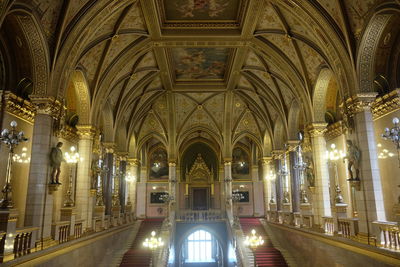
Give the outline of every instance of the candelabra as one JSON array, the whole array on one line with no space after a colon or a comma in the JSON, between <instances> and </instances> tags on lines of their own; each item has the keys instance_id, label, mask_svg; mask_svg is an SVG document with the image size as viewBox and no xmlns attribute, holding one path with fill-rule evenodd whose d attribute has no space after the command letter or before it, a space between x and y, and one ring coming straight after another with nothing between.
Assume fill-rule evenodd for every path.
<instances>
[{"instance_id":1,"label":"candelabra","mask_svg":"<svg viewBox=\"0 0 400 267\"><path fill-rule=\"evenodd\" d=\"M4 209L13 208L11 180L12 176L12 162L14 154L14 149L22 142L26 142L28 139L24 135L23 131L18 132L16 129L17 125L17 121L10 122L11 130L3 129L0 136L0 141L4 143L9 149L7 165L6 170L6 179L4 187L2 191L3 197L0 203L0 208Z\"/></svg>"},{"instance_id":2,"label":"candelabra","mask_svg":"<svg viewBox=\"0 0 400 267\"><path fill-rule=\"evenodd\" d=\"M281 177L284 184L284 190L285 190L283 194L283 203L288 203L290 202L288 188L289 190L289 182L287 178L288 174L289 174L287 165L286 156L286 152L284 152L283 155L283 161L281 165L280 169L278 172L278 176Z\"/></svg>"},{"instance_id":3,"label":"candelabra","mask_svg":"<svg viewBox=\"0 0 400 267\"><path fill-rule=\"evenodd\" d=\"M104 160L102 156L102 151L101 154L99 158L98 165L96 168L97 178L98 179L97 182L96 202L96 206L104 206L103 193L103 175L107 173L109 170L109 168L104 164Z\"/></svg>"},{"instance_id":4,"label":"candelabra","mask_svg":"<svg viewBox=\"0 0 400 267\"><path fill-rule=\"evenodd\" d=\"M343 197L341 193L340 185L338 175L337 165L337 161L344 158L345 154L341 150L337 150L335 144L330 145L330 151L326 151L327 158L329 161L334 170L335 176L334 175L335 186L335 190L336 194L335 199L335 203L343 203Z\"/></svg>"},{"instance_id":5,"label":"candelabra","mask_svg":"<svg viewBox=\"0 0 400 267\"><path fill-rule=\"evenodd\" d=\"M385 132L382 134L382 138L385 140L391 140L395 145L397 150L398 156L399 168L400 166L400 125L399 127L400 122L399 118L395 117L392 121L394 125L391 129L387 128L385 128Z\"/></svg>"},{"instance_id":6,"label":"candelabra","mask_svg":"<svg viewBox=\"0 0 400 267\"><path fill-rule=\"evenodd\" d=\"M151 233L151 237L145 239L144 243L143 241L143 246L152 250L154 250L164 245L164 243L161 237L157 237L155 231L152 231Z\"/></svg>"},{"instance_id":7,"label":"candelabra","mask_svg":"<svg viewBox=\"0 0 400 267\"><path fill-rule=\"evenodd\" d=\"M74 201L72 197L73 193L73 170L75 165L79 160L79 154L74 146L73 145L70 149L70 153L66 152L65 153L65 158L66 162L70 165L69 167L70 171L69 178L69 184L65 197L64 203L64 207L73 207L74 205Z\"/></svg>"},{"instance_id":8,"label":"candelabra","mask_svg":"<svg viewBox=\"0 0 400 267\"><path fill-rule=\"evenodd\" d=\"M305 190L304 171L305 171L307 167L307 163L303 161L302 148L301 144L299 145L298 145L296 150L297 154L297 158L298 160L294 166L294 169L298 170L300 175L300 198L302 203L307 203L309 202L306 189ZM299 134L300 138L300 141L302 141L302 136L303 135Z\"/></svg>"},{"instance_id":9,"label":"candelabra","mask_svg":"<svg viewBox=\"0 0 400 267\"><path fill-rule=\"evenodd\" d=\"M169 203L175 200L174 196L171 195L167 192L164 193L164 194L159 197L159 200L164 202L167 206L166 213L166 219L168 223L169 221Z\"/></svg>"},{"instance_id":10,"label":"candelabra","mask_svg":"<svg viewBox=\"0 0 400 267\"><path fill-rule=\"evenodd\" d=\"M263 240L262 236L256 236L256 232L255 229L252 229L251 232L251 236L246 236L244 242L245 245L248 246L253 249L257 248L259 246L264 244L264 240Z\"/></svg>"}]
</instances>

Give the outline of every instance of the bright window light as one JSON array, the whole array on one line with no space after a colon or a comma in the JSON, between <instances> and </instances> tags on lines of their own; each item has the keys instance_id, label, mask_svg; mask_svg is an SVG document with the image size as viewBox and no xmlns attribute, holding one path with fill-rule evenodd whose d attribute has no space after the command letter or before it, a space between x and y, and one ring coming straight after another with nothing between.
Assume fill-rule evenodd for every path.
<instances>
[{"instance_id":1,"label":"bright window light","mask_svg":"<svg viewBox=\"0 0 400 267\"><path fill-rule=\"evenodd\" d=\"M187 241L187 257L186 262L216 262L212 255L212 245L213 241L210 233L203 230L199 230L188 236Z\"/></svg>"}]
</instances>

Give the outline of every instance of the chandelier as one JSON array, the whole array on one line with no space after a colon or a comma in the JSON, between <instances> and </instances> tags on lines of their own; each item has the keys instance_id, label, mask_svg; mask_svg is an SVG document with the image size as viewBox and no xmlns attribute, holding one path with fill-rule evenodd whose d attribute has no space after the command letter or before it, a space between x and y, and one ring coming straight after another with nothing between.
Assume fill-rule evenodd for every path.
<instances>
[{"instance_id":1,"label":"chandelier","mask_svg":"<svg viewBox=\"0 0 400 267\"><path fill-rule=\"evenodd\" d=\"M251 231L251 236L246 236L244 242L245 245L249 247L254 249L255 248L264 244L264 241L261 235L257 237L256 235L256 231L257 230L253 229Z\"/></svg>"},{"instance_id":2,"label":"chandelier","mask_svg":"<svg viewBox=\"0 0 400 267\"><path fill-rule=\"evenodd\" d=\"M394 117L392 121L394 125L391 129L387 128L385 128L385 132L382 134L382 138L385 140L390 140L395 144L398 154L399 166L400 168L400 128L399 124L400 122L399 118L395 117Z\"/></svg>"},{"instance_id":3,"label":"chandelier","mask_svg":"<svg viewBox=\"0 0 400 267\"><path fill-rule=\"evenodd\" d=\"M79 153L77 152L75 147L71 145L70 152L71 153L65 152L64 156L66 161L70 166L69 167L70 172L69 177L69 183L67 191L65 195L65 199L63 203L64 207L73 207L75 204L73 198L72 199L73 193L73 169L75 165L80 159Z\"/></svg>"},{"instance_id":4,"label":"chandelier","mask_svg":"<svg viewBox=\"0 0 400 267\"><path fill-rule=\"evenodd\" d=\"M161 237L156 238L156 232L154 231L151 232L151 236L150 238L146 238L144 242L143 241L143 246L152 250L156 249L163 246L164 244L164 243Z\"/></svg>"}]
</instances>

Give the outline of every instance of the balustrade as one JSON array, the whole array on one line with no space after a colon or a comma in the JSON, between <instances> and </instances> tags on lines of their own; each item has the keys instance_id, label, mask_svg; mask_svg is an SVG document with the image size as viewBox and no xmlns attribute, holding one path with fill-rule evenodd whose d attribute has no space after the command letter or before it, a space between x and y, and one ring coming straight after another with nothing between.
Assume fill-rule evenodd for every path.
<instances>
[{"instance_id":1,"label":"balustrade","mask_svg":"<svg viewBox=\"0 0 400 267\"><path fill-rule=\"evenodd\" d=\"M181 210L183 211L179 211L177 218L181 221L214 221L221 220L225 218L224 213L220 210Z\"/></svg>"},{"instance_id":2,"label":"balustrade","mask_svg":"<svg viewBox=\"0 0 400 267\"><path fill-rule=\"evenodd\" d=\"M400 236L399 223L397 222L383 222L377 221L373 223L378 226L380 231L381 237L381 245L386 248L396 250L400 250Z\"/></svg>"},{"instance_id":3,"label":"balustrade","mask_svg":"<svg viewBox=\"0 0 400 267\"><path fill-rule=\"evenodd\" d=\"M75 222L74 231L74 239L80 238L82 235L83 224L83 220L78 220Z\"/></svg>"},{"instance_id":4,"label":"balustrade","mask_svg":"<svg viewBox=\"0 0 400 267\"><path fill-rule=\"evenodd\" d=\"M338 234L342 236L342 237L349 238L356 236L358 232L358 219L354 218L338 218Z\"/></svg>"},{"instance_id":5,"label":"balustrade","mask_svg":"<svg viewBox=\"0 0 400 267\"><path fill-rule=\"evenodd\" d=\"M14 241L14 247L13 251L14 255L15 258L31 253L32 241L33 232L39 229L36 227L28 227L30 228L25 228L17 229L16 231L16 235Z\"/></svg>"},{"instance_id":6,"label":"balustrade","mask_svg":"<svg viewBox=\"0 0 400 267\"><path fill-rule=\"evenodd\" d=\"M325 216L327 217L323 217L324 226L324 230L325 234L330 235L334 235L334 229L335 231L334 222L334 218L329 216Z\"/></svg>"}]
</instances>

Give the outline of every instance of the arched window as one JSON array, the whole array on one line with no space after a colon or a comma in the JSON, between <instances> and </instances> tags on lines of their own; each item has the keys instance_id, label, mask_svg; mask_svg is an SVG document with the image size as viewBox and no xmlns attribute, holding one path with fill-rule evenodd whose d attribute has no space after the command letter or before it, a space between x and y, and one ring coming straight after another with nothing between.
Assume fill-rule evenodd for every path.
<instances>
[{"instance_id":1,"label":"arched window","mask_svg":"<svg viewBox=\"0 0 400 267\"><path fill-rule=\"evenodd\" d=\"M199 230L189 235L184 244L185 248L185 263L212 262L217 262L217 256L218 252L217 247L217 242L209 232L203 230Z\"/></svg>"}]
</instances>

